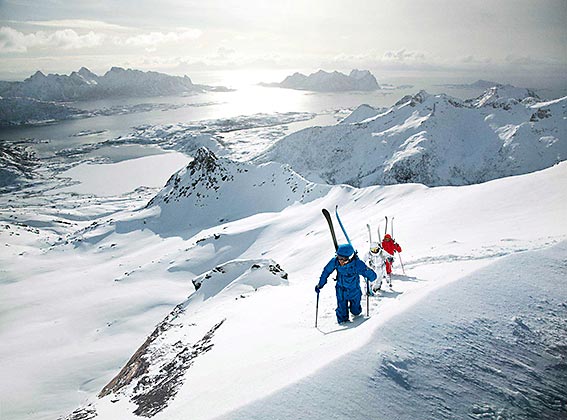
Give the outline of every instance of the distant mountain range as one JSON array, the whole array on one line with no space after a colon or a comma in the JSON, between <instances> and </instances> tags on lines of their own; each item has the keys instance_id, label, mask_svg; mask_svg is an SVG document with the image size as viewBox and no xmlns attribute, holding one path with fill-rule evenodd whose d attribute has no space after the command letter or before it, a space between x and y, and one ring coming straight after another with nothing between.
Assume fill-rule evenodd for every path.
<instances>
[{"instance_id":1,"label":"distant mountain range","mask_svg":"<svg viewBox=\"0 0 567 420\"><path fill-rule=\"evenodd\" d=\"M297 72L287 77L280 83L261 83L261 85L269 87L277 87L300 90L304 90L320 92L368 91L379 90L380 86L374 76L368 70L359 70L353 69L349 75L336 71L331 73L321 70L308 76Z\"/></svg>"},{"instance_id":2,"label":"distant mountain range","mask_svg":"<svg viewBox=\"0 0 567 420\"><path fill-rule=\"evenodd\" d=\"M112 97L131 97L172 95L190 92L201 92L207 90L226 90L226 88L214 87L194 84L188 76L180 77L151 71L147 72L117 67L113 67L102 76L98 76L83 66L78 72L73 72L69 75L50 74L46 75L39 71L30 77L21 82L0 82L0 96L4 98L31 98L43 101L55 101L59 102L101 99Z\"/></svg>"},{"instance_id":3,"label":"distant mountain range","mask_svg":"<svg viewBox=\"0 0 567 420\"><path fill-rule=\"evenodd\" d=\"M469 84L442 84L438 86L460 89L481 89L485 90L495 86L501 87L512 86L510 85L504 85L497 82L483 80L481 79Z\"/></svg>"},{"instance_id":4,"label":"distant mountain range","mask_svg":"<svg viewBox=\"0 0 567 420\"><path fill-rule=\"evenodd\" d=\"M527 173L547 168L567 158L567 125L567 97L545 102L539 99L531 90L499 85L490 88L477 98L464 101L444 94L432 95L422 91L412 96L406 96L389 109L376 109L363 104L341 123L333 126L308 128L285 137L257 158L257 163L272 161L287 163L298 173L311 181L333 184L348 184L358 187L376 185L406 183L420 183L430 186L475 184L503 177Z\"/></svg>"},{"instance_id":5,"label":"distant mountain range","mask_svg":"<svg viewBox=\"0 0 567 420\"><path fill-rule=\"evenodd\" d=\"M83 66L78 72L73 72L69 75L50 74L46 75L39 71L30 77L20 82L12 82L0 81L0 126L7 126L27 124L36 124L77 117L84 117L92 114L68 105L70 102L121 97L149 97L173 95L211 91L230 91L226 87L194 84L188 76L180 77L154 72L145 72L136 70L113 67L102 76L98 76Z\"/></svg>"}]
</instances>

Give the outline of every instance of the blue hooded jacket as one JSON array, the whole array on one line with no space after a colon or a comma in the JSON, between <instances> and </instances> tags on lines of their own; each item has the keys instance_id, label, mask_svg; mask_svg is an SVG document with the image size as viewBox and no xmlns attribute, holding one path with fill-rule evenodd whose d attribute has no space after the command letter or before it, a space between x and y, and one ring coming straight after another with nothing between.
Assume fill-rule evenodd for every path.
<instances>
[{"instance_id":1,"label":"blue hooded jacket","mask_svg":"<svg viewBox=\"0 0 567 420\"><path fill-rule=\"evenodd\" d=\"M324 268L318 284L319 288L322 288L327 282L327 280L333 271L337 270L337 283L336 287L351 290L360 290L360 281L359 276L361 275L371 282L375 280L377 276L375 272L366 266L364 262L360 260L356 254L355 254L352 260L343 266L340 265L336 257L331 259Z\"/></svg>"}]
</instances>

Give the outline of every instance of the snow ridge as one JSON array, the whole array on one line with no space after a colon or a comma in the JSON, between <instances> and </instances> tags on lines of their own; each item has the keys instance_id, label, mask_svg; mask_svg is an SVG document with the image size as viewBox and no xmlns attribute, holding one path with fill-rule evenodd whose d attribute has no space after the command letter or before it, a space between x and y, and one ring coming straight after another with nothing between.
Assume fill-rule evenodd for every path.
<instances>
[{"instance_id":1,"label":"snow ridge","mask_svg":"<svg viewBox=\"0 0 567 420\"><path fill-rule=\"evenodd\" d=\"M475 184L502 177L527 173L546 168L564 160L567 156L566 127L565 123L567 98L543 102L529 90L502 86L491 88L475 100L463 101L444 94L432 95L424 91L404 97L386 112L362 105L341 123L331 127L312 127L290 135L281 140L257 158L257 162L275 161L289 164L298 173L313 181L334 184L344 183L359 187L382 184L421 183L430 186Z\"/></svg>"},{"instance_id":2,"label":"snow ridge","mask_svg":"<svg viewBox=\"0 0 567 420\"><path fill-rule=\"evenodd\" d=\"M233 161L227 158L217 156L204 146L196 151L193 161L172 176L161 191L148 203L147 208L158 206L161 210L158 224L174 225L183 220L190 225L203 227L215 223L222 223L235 220L258 213L280 211L297 201L304 203L323 196L331 187L318 185L304 179L292 170L289 166L276 163L267 163L257 166L253 164Z\"/></svg>"},{"instance_id":3,"label":"snow ridge","mask_svg":"<svg viewBox=\"0 0 567 420\"><path fill-rule=\"evenodd\" d=\"M287 285L287 273L273 260L232 260L194 279L197 291L184 302L176 306L156 327L117 375L102 390L98 396L100 404L128 402L134 404L133 414L144 417L152 417L165 409L176 396L183 382L187 371L197 358L211 350L214 346L213 340L223 324L230 319L230 313L223 313L220 301L242 299L259 292L265 286ZM91 419L97 415L96 405L91 404L72 413L66 420L75 420L84 419L87 412ZM211 326L210 318L220 319ZM203 316L203 312L208 312L208 318Z\"/></svg>"}]
</instances>

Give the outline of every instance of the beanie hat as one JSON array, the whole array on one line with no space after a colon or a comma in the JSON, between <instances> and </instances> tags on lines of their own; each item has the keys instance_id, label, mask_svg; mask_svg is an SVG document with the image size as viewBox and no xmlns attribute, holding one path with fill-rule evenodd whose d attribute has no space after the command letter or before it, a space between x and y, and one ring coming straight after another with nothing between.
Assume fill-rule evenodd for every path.
<instances>
[{"instance_id":1,"label":"beanie hat","mask_svg":"<svg viewBox=\"0 0 567 420\"><path fill-rule=\"evenodd\" d=\"M349 257L355 253L354 249L351 244L342 244L340 245L339 245L336 252L337 256L345 257Z\"/></svg>"}]
</instances>

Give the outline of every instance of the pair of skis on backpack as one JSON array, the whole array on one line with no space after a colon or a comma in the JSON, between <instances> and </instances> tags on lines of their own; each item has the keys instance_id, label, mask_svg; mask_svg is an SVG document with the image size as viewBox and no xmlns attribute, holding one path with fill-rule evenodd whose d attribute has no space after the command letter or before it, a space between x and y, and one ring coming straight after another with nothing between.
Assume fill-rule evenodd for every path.
<instances>
[{"instance_id":1,"label":"pair of skis on backpack","mask_svg":"<svg viewBox=\"0 0 567 420\"><path fill-rule=\"evenodd\" d=\"M379 287L375 290L368 285L367 286L366 295L375 296L377 291L381 290L382 283L382 279L386 280L389 287L392 288L392 282L391 275L384 274L385 268L385 259L391 255L382 249L380 238L381 238L379 225L377 230L379 242L375 243L372 242L372 237L370 225L367 224L369 235L369 242L370 244L369 255L373 255L373 244L377 247L376 251L382 259L380 266L380 271L379 278L380 282ZM331 216L328 210L324 208L322 212L327 222L332 238L335 250L335 252L338 248L338 244ZM338 211L338 205L335 208L335 215L343 233L348 243L352 245L349 237L340 218ZM388 219L386 216L386 231L387 233ZM393 237L393 217L391 228ZM384 253L388 255L385 257L383 255ZM370 267L375 269L378 267Z\"/></svg>"}]
</instances>

